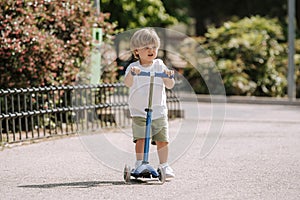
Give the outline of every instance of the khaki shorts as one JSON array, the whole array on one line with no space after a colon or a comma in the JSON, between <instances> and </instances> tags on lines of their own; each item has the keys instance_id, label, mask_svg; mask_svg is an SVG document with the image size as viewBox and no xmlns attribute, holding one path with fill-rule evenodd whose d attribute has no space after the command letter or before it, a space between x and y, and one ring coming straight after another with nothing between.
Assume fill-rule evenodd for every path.
<instances>
[{"instance_id":1,"label":"khaki shorts","mask_svg":"<svg viewBox=\"0 0 300 200\"><path fill-rule=\"evenodd\" d=\"M169 142L168 125L168 119L165 117L163 117L158 119L152 120L151 129L150 135L152 136L152 144L157 144L154 142L158 141L163 142ZM132 121L133 141L135 142L139 139L143 139L145 138L146 124L146 118L140 117L134 117L133 116Z\"/></svg>"}]
</instances>

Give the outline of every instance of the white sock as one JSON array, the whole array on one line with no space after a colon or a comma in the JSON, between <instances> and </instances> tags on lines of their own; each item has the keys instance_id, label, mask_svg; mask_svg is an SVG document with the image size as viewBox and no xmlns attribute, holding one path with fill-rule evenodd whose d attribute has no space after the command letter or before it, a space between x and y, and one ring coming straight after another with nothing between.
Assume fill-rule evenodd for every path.
<instances>
[{"instance_id":1,"label":"white sock","mask_svg":"<svg viewBox=\"0 0 300 200\"><path fill-rule=\"evenodd\" d=\"M135 165L135 170L137 168L142 164L143 160L136 160Z\"/></svg>"},{"instance_id":2,"label":"white sock","mask_svg":"<svg viewBox=\"0 0 300 200\"><path fill-rule=\"evenodd\" d=\"M165 167L169 166L168 162L166 162L159 165L164 168Z\"/></svg>"}]
</instances>

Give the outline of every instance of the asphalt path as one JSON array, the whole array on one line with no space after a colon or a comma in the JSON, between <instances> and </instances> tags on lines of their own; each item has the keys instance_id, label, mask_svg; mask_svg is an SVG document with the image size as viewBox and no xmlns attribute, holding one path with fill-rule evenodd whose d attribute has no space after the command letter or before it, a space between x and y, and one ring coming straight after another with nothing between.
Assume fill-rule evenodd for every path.
<instances>
[{"instance_id":1,"label":"asphalt path","mask_svg":"<svg viewBox=\"0 0 300 200\"><path fill-rule=\"evenodd\" d=\"M91 133L56 139L51 139L29 144L23 144L6 147L0 151L0 199L90 199L173 199L244 199L281 199L295 200L300 198L300 106L294 105L275 105L230 103L220 104L186 102L181 105L185 115L183 119L170 120L170 163L176 174L176 178L163 184L156 180L134 180L126 184L123 179L123 168L124 164L134 165L134 147L131 141L130 128L122 128L111 130L101 130ZM150 163L157 167L157 159L155 148L151 147Z\"/></svg>"}]
</instances>

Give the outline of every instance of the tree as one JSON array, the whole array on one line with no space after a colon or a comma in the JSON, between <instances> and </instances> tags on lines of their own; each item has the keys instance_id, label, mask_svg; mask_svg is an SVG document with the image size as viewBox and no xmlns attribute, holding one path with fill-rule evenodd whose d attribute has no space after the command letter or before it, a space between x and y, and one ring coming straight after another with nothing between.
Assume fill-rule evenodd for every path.
<instances>
[{"instance_id":1,"label":"tree","mask_svg":"<svg viewBox=\"0 0 300 200\"><path fill-rule=\"evenodd\" d=\"M225 21L230 20L233 16L237 16L238 18L249 17L256 15L264 16L272 18L275 17L281 20L282 23L284 23L287 12L286 8L287 6L287 1L283 0L267 0L263 1L259 0L243 0L245 1L235 0L226 1L220 0L207 0L205 1L189 0L191 14L196 20L196 30L198 35L203 35L207 30L208 25L215 24L213 25L219 26Z\"/></svg>"},{"instance_id":2,"label":"tree","mask_svg":"<svg viewBox=\"0 0 300 200\"><path fill-rule=\"evenodd\" d=\"M188 11L190 7L189 5L189 1L183 0L162 0L162 1L167 13L171 16L175 17L179 22L188 23L190 23L189 22L191 18Z\"/></svg>"},{"instance_id":3,"label":"tree","mask_svg":"<svg viewBox=\"0 0 300 200\"><path fill-rule=\"evenodd\" d=\"M140 1L122 0L101 0L101 10L104 12L111 12L110 22L118 22L118 27L126 30L135 28L140 27L145 27L149 26L154 27L165 27L172 24L176 23L178 20L173 16L167 12L162 1L160 0L144 0Z\"/></svg>"},{"instance_id":4,"label":"tree","mask_svg":"<svg viewBox=\"0 0 300 200\"><path fill-rule=\"evenodd\" d=\"M88 0L71 0L67 2L61 1L34 1L8 0L1 3L0 8L0 31L0 88L25 87L35 87L49 85L65 85L70 84L74 81L77 74L81 68L83 63L89 55L92 47L91 29L93 24L96 23L103 28L105 35L112 33L114 26L106 21L110 15L102 13L100 16L96 16L94 9Z\"/></svg>"}]
</instances>

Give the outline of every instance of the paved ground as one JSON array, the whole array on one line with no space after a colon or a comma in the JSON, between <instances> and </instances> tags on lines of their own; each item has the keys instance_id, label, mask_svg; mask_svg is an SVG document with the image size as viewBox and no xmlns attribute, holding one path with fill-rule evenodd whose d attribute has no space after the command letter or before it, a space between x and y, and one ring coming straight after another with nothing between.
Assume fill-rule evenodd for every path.
<instances>
[{"instance_id":1,"label":"paved ground","mask_svg":"<svg viewBox=\"0 0 300 200\"><path fill-rule=\"evenodd\" d=\"M284 105L226 104L226 116L222 120L222 112L215 116L212 110L220 105L213 106L209 103L186 103L182 105L185 110L185 120L171 120L170 125L172 142L170 146L172 155L170 160L177 176L174 180L161 185L156 181L134 181L130 184L125 184L122 176L122 167L125 162L133 165L133 145L128 134L130 130L126 129L117 130L106 133L52 140L28 145L17 146L0 151L0 199L121 199L218 199L290 199L300 199L300 107ZM152 148L151 161L156 166L155 153ZM99 138L105 138L106 144L99 142ZM217 140L218 140L213 149L208 148ZM222 132L219 139L219 127ZM119 159L118 152L123 156Z\"/></svg>"}]
</instances>

